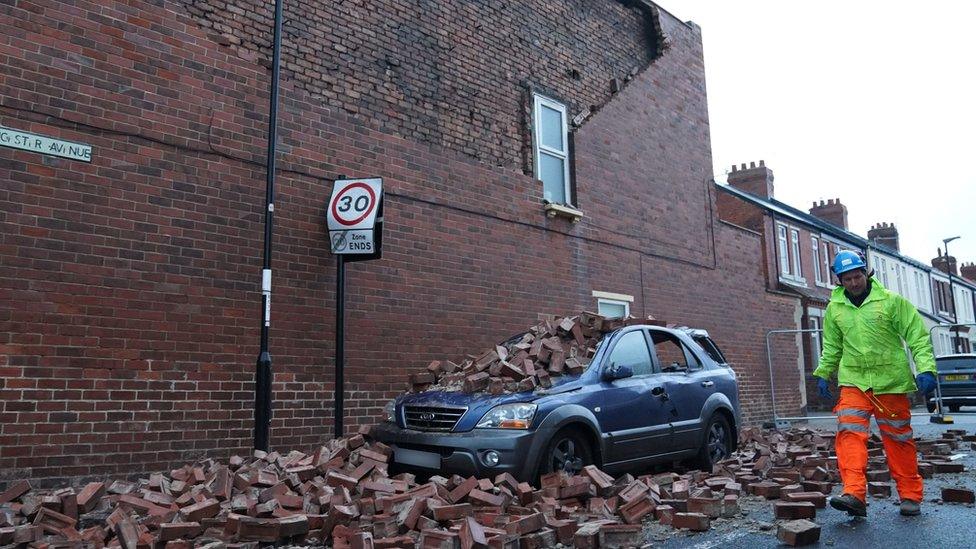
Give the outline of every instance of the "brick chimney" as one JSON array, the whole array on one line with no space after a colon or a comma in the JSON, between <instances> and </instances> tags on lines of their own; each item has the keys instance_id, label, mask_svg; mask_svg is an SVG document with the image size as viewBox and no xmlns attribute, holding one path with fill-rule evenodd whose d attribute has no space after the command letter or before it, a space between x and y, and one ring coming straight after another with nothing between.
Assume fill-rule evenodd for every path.
<instances>
[{"instance_id":1,"label":"brick chimney","mask_svg":"<svg viewBox=\"0 0 976 549\"><path fill-rule=\"evenodd\" d=\"M959 276L958 275L956 258L948 255L943 255L941 247L938 250L938 257L931 259L931 265L943 272Z\"/></svg>"},{"instance_id":2,"label":"brick chimney","mask_svg":"<svg viewBox=\"0 0 976 549\"><path fill-rule=\"evenodd\" d=\"M961 276L971 282L976 283L976 264L972 263L963 263L960 269Z\"/></svg>"},{"instance_id":3,"label":"brick chimney","mask_svg":"<svg viewBox=\"0 0 976 549\"><path fill-rule=\"evenodd\" d=\"M825 204L822 199L818 205L815 201L812 207L809 211L811 215L845 230L848 230L847 208L842 204L839 199L829 199Z\"/></svg>"},{"instance_id":4,"label":"brick chimney","mask_svg":"<svg viewBox=\"0 0 976 549\"><path fill-rule=\"evenodd\" d=\"M741 164L741 169L737 169L735 165L732 166L732 171L728 176L727 181L729 185L735 188L763 198L772 198L774 195L774 178L772 170L765 167L764 160L760 160L758 168L755 162L751 162L747 169L745 162Z\"/></svg>"},{"instance_id":5,"label":"brick chimney","mask_svg":"<svg viewBox=\"0 0 976 549\"><path fill-rule=\"evenodd\" d=\"M898 231L894 223L890 224L886 223L880 223L871 227L867 234L868 239L876 244L881 245L899 252L899 242Z\"/></svg>"}]
</instances>

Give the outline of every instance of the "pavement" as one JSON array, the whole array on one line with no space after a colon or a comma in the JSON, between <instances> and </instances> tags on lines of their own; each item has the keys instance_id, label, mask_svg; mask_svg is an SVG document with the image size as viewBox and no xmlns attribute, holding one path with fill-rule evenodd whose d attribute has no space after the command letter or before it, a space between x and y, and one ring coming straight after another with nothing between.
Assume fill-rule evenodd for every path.
<instances>
[{"instance_id":1,"label":"pavement","mask_svg":"<svg viewBox=\"0 0 976 549\"><path fill-rule=\"evenodd\" d=\"M806 547L875 548L928 547L946 549L975 547L976 508L971 505L941 504L941 487L964 487L976 490L976 450L963 449L958 451L967 455L961 459L968 471L960 474L939 474L925 481L925 496L920 517L901 517L898 512L898 498L892 482L892 498L869 498L867 518L851 518L847 514L830 508L818 509L815 522L821 525L820 542ZM714 520L709 532L697 533L678 531L652 522L647 529L647 540L651 547L674 548L743 548L750 549L787 547L777 539L771 503L762 497L744 496L739 501L744 515L740 518ZM929 423L930 415L922 408L914 411L912 425L916 436L939 438L946 429L964 429L970 433L976 433L976 408L963 408L962 413L950 414L955 424L944 425ZM792 426L835 431L836 420L832 417L821 419L791 422ZM840 494L839 486L833 494ZM872 430L877 428L872 420Z\"/></svg>"}]
</instances>

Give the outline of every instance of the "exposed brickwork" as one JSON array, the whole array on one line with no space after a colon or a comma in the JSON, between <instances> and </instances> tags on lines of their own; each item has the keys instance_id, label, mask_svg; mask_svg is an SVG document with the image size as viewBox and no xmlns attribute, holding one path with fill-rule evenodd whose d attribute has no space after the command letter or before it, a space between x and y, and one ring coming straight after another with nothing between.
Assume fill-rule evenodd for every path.
<instances>
[{"instance_id":1,"label":"exposed brickwork","mask_svg":"<svg viewBox=\"0 0 976 549\"><path fill-rule=\"evenodd\" d=\"M422 142L440 145L495 165L525 169L531 174L531 156L525 146L525 123L531 104L528 89L536 90L566 103L572 116L585 109L605 103L610 98L612 78L623 79L632 70L645 68L659 48L651 11L632 2L574 0L567 2L524 1L446 2L419 2L396 0L372 2L352 1L289 3L283 28L282 67L310 97L345 112L366 114L383 129ZM271 8L261 0L178 0L201 26L210 29L247 59L254 57L269 65L271 56Z\"/></svg>"},{"instance_id":2,"label":"exposed brickwork","mask_svg":"<svg viewBox=\"0 0 976 549\"><path fill-rule=\"evenodd\" d=\"M308 449L332 434L334 262L329 255L323 212L333 178L341 174L382 176L387 190L384 260L347 267L347 426L376 420L386 400L404 389L408 374L445 352L456 357L525 328L540 313L566 313L596 306L593 289L635 295L633 311L709 329L740 373L746 419L768 419L769 391L762 334L793 319L794 300L767 293L754 260L760 237L715 220L700 32L662 13L660 25L672 46L611 99L605 82L648 60L645 12L608 1L555 9L517 3L476 8L500 13L481 26L486 35L460 40L455 59L443 50L459 35L444 25L477 25L481 12L426 21L425 14L404 15L402 39L372 35L365 4L334 3L361 19L292 17L285 51L309 46L312 35L336 36L343 26L357 28L361 51L301 50L310 63L376 63L393 51L401 69L351 68L361 79L332 68L333 82L318 89L289 68L283 81L274 246L271 345L275 373L272 445ZM0 480L132 473L169 467L203 454L228 455L251 445L254 365L257 355L269 71L245 53L219 43L182 2L72 2L21 2L0 6L0 125L93 145L91 165L0 147ZM540 184L524 172L524 82L555 90L571 105L604 105L575 133L576 184L585 219L577 225L543 216ZM412 75L401 83L404 104L388 98L378 77L388 69ZM777 376L778 409L795 408L797 397L780 386ZM229 19L262 29L269 21L237 14ZM562 80L565 69L580 66L581 80ZM292 35L299 19L309 27L298 41ZM242 41L269 41L222 29ZM775 358L775 365L796 363L795 355ZM430 102L421 111L407 97ZM477 104L474 121L460 121ZM421 53L401 47L415 42Z\"/></svg>"}]
</instances>

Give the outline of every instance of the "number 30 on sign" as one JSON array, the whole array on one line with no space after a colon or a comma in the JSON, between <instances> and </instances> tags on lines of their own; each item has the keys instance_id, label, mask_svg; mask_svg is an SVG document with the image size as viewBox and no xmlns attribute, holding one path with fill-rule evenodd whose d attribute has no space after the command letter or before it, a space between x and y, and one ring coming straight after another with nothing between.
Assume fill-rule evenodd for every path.
<instances>
[{"instance_id":1,"label":"number 30 on sign","mask_svg":"<svg viewBox=\"0 0 976 549\"><path fill-rule=\"evenodd\" d=\"M378 206L382 199L382 178L371 178L369 179L358 179L336 180L327 213L329 231L372 230L375 225Z\"/></svg>"}]
</instances>

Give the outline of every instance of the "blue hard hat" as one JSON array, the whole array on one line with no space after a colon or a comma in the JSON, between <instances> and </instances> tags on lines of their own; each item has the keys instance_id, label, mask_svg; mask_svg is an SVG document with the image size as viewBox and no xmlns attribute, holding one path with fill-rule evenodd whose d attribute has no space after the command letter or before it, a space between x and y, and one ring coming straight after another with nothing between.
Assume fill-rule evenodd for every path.
<instances>
[{"instance_id":1,"label":"blue hard hat","mask_svg":"<svg viewBox=\"0 0 976 549\"><path fill-rule=\"evenodd\" d=\"M862 256L855 251L844 250L837 253L834 259L832 270L839 277L842 273L857 269L866 269L866 265Z\"/></svg>"}]
</instances>

